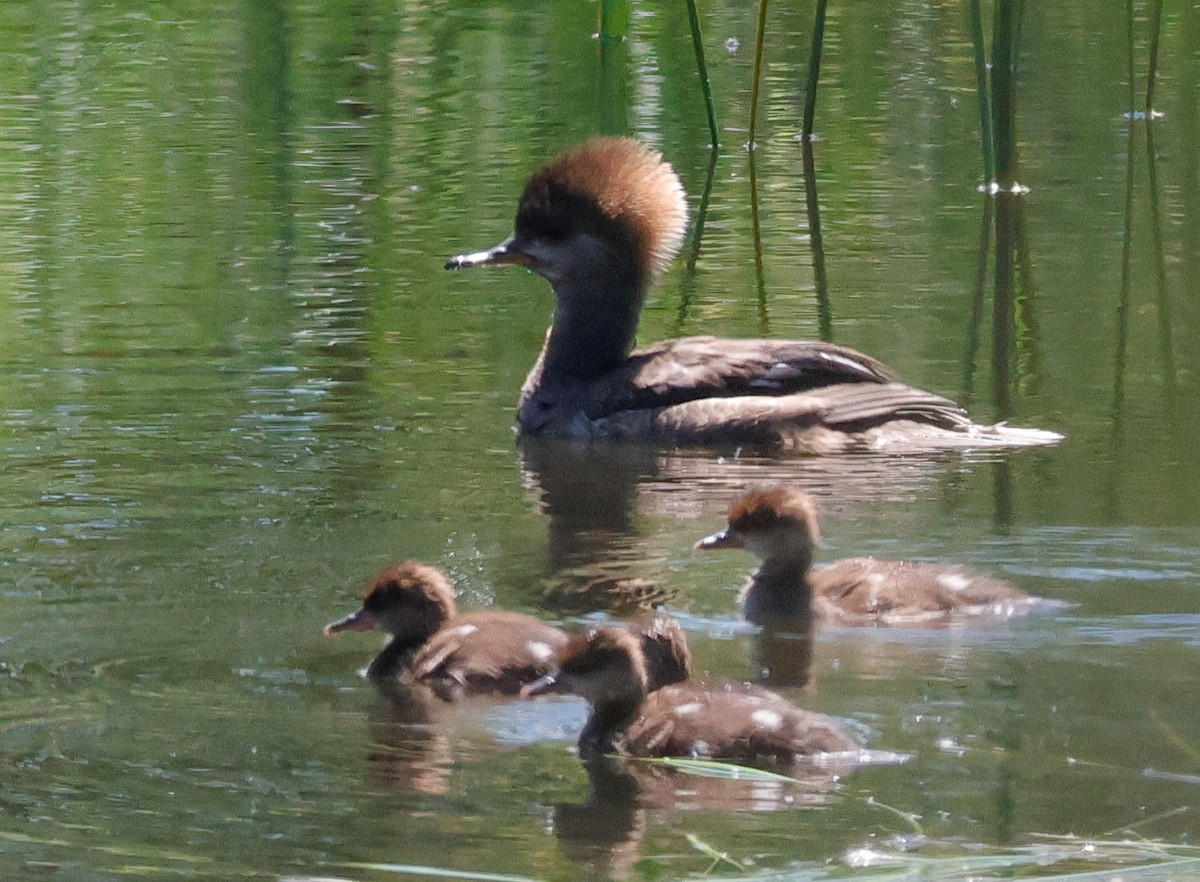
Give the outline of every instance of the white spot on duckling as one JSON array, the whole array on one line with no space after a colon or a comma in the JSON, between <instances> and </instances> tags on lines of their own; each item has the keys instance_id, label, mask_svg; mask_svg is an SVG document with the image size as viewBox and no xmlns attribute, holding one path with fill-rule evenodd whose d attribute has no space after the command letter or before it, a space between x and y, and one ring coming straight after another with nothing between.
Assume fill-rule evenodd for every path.
<instances>
[{"instance_id":1,"label":"white spot on duckling","mask_svg":"<svg viewBox=\"0 0 1200 882\"><path fill-rule=\"evenodd\" d=\"M679 716L684 716L694 714L701 710L702 706L701 702L688 702L690 703L680 705L674 708L674 713Z\"/></svg>"},{"instance_id":2,"label":"white spot on duckling","mask_svg":"<svg viewBox=\"0 0 1200 882\"><path fill-rule=\"evenodd\" d=\"M971 584L972 579L964 574L952 572L941 573L937 577L937 581L940 586L950 591L955 592L964 590Z\"/></svg>"},{"instance_id":3,"label":"white spot on duckling","mask_svg":"<svg viewBox=\"0 0 1200 882\"><path fill-rule=\"evenodd\" d=\"M778 729L782 723L782 715L776 711L764 708L760 708L751 714L751 721L756 725L765 729Z\"/></svg>"}]
</instances>

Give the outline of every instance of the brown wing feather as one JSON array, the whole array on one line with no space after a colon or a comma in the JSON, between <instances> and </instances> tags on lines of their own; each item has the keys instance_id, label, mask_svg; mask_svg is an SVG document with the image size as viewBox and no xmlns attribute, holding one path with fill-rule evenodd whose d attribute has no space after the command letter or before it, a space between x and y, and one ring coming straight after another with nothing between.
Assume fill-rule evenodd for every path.
<instances>
[{"instance_id":1,"label":"brown wing feather","mask_svg":"<svg viewBox=\"0 0 1200 882\"><path fill-rule=\"evenodd\" d=\"M904 424L958 431L968 422L960 408L948 399L895 383L844 383L812 391L776 396L713 397L665 407L615 413L594 423L597 435L618 438L654 438L664 443L708 445L730 443L779 448L811 449L815 452L830 452L862 446L863 441L854 435L887 425L901 435Z\"/></svg>"},{"instance_id":2,"label":"brown wing feather","mask_svg":"<svg viewBox=\"0 0 1200 882\"><path fill-rule=\"evenodd\" d=\"M638 718L627 727L617 745L619 749L636 756L701 756L740 761L769 760L787 763L799 755L856 749L859 745L826 716L801 709L768 691L753 692L719 689L686 684L665 687L650 694L643 703Z\"/></svg>"},{"instance_id":3,"label":"brown wing feather","mask_svg":"<svg viewBox=\"0 0 1200 882\"><path fill-rule=\"evenodd\" d=\"M878 384L895 380L892 370L879 361L849 348L828 343L755 339L739 340L700 336L664 341L634 352L625 365L588 391L584 411L591 420L624 410L664 407L711 397L746 396L778 396L844 383Z\"/></svg>"},{"instance_id":4,"label":"brown wing feather","mask_svg":"<svg viewBox=\"0 0 1200 882\"><path fill-rule=\"evenodd\" d=\"M1028 594L1010 583L960 566L944 566L930 563L877 560L870 558L850 558L811 571L810 582L822 612L835 618L866 619L920 620L941 619L954 613L977 612L992 606L1030 600Z\"/></svg>"},{"instance_id":5,"label":"brown wing feather","mask_svg":"<svg viewBox=\"0 0 1200 882\"><path fill-rule=\"evenodd\" d=\"M521 686L549 672L553 653L568 641L563 631L533 617L506 611L486 611L460 615L432 636L415 655L410 665L412 677L433 686L441 695L449 691L517 693Z\"/></svg>"}]
</instances>

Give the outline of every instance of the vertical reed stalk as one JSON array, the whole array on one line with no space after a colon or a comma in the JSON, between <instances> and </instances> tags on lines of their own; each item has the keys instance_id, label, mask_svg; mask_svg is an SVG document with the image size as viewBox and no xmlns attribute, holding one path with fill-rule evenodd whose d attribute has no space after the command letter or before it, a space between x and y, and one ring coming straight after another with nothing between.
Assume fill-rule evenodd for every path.
<instances>
[{"instance_id":1,"label":"vertical reed stalk","mask_svg":"<svg viewBox=\"0 0 1200 882\"><path fill-rule=\"evenodd\" d=\"M607 134L625 134L628 130L628 46L624 38L629 18L628 0L602 0L601 5L598 39L599 49L599 75L596 83L598 91L596 105L598 113L598 131Z\"/></svg>"},{"instance_id":2,"label":"vertical reed stalk","mask_svg":"<svg viewBox=\"0 0 1200 882\"><path fill-rule=\"evenodd\" d=\"M980 137L985 183L989 185L995 181L995 148L992 129L992 108L988 80L981 6L980 0L969 0L968 7L969 22L974 50L974 63L980 122Z\"/></svg>"},{"instance_id":3,"label":"vertical reed stalk","mask_svg":"<svg viewBox=\"0 0 1200 882\"><path fill-rule=\"evenodd\" d=\"M1105 508L1110 519L1117 516L1121 497L1121 468L1124 439L1124 400L1128 339L1128 323L1131 281L1131 263L1135 152L1134 148L1136 92L1134 86L1134 13L1132 0L1127 0L1126 8L1127 22L1127 52L1128 108L1126 130L1126 173L1121 268L1118 296L1111 426L1111 460L1112 468Z\"/></svg>"},{"instance_id":4,"label":"vertical reed stalk","mask_svg":"<svg viewBox=\"0 0 1200 882\"><path fill-rule=\"evenodd\" d=\"M759 16L757 26L755 58L752 81L750 116L748 128L748 146L750 150L756 149L756 129L762 70L762 62L765 39L765 30L769 0L760 0Z\"/></svg>"},{"instance_id":5,"label":"vertical reed stalk","mask_svg":"<svg viewBox=\"0 0 1200 882\"><path fill-rule=\"evenodd\" d=\"M1016 249L1016 203L1021 197L1013 192L1016 180L1015 117L1015 85L1013 79L1013 64L1016 52L1013 44L1015 0L996 0L993 37L992 72L994 126L998 188L995 211L996 229L993 312L993 349L992 356L994 401L1000 420L1011 414L1011 379L1015 331L1014 307L1015 303L1014 266Z\"/></svg>"},{"instance_id":6,"label":"vertical reed stalk","mask_svg":"<svg viewBox=\"0 0 1200 882\"><path fill-rule=\"evenodd\" d=\"M1146 90L1146 117L1148 121L1152 119L1154 114L1154 98L1162 20L1163 0L1155 0L1151 15L1151 38L1149 54L1148 75Z\"/></svg>"},{"instance_id":7,"label":"vertical reed stalk","mask_svg":"<svg viewBox=\"0 0 1200 882\"><path fill-rule=\"evenodd\" d=\"M625 6L626 0L601 0L598 12L599 17L597 37L603 42L614 39L620 39L623 35L624 29L618 25L623 21L620 7Z\"/></svg>"},{"instance_id":8,"label":"vertical reed stalk","mask_svg":"<svg viewBox=\"0 0 1200 882\"><path fill-rule=\"evenodd\" d=\"M812 255L820 339L828 341L833 337L832 316L820 218L820 211L816 179L813 131L826 17L827 0L817 0L806 83L801 135L807 218Z\"/></svg>"},{"instance_id":9,"label":"vertical reed stalk","mask_svg":"<svg viewBox=\"0 0 1200 882\"><path fill-rule=\"evenodd\" d=\"M816 100L822 54L826 15L827 0L817 0L806 87L802 126L802 137L806 142L812 139Z\"/></svg>"},{"instance_id":10,"label":"vertical reed stalk","mask_svg":"<svg viewBox=\"0 0 1200 882\"><path fill-rule=\"evenodd\" d=\"M994 132L997 178L1002 189L1011 191L1016 178L1015 123L1015 85L1013 80L1016 50L1013 42L1014 28L1015 0L997 0L995 8L995 19L992 54L992 77Z\"/></svg>"},{"instance_id":11,"label":"vertical reed stalk","mask_svg":"<svg viewBox=\"0 0 1200 882\"><path fill-rule=\"evenodd\" d=\"M704 99L711 140L711 147L715 155L720 143L714 105L706 63L698 13L695 0L687 0L687 6L694 51Z\"/></svg>"}]
</instances>

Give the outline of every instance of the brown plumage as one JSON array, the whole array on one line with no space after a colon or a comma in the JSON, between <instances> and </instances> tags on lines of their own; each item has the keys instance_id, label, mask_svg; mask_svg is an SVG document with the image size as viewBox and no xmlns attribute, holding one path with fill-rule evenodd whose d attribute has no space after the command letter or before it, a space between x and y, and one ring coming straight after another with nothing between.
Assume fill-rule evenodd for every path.
<instances>
[{"instance_id":1,"label":"brown plumage","mask_svg":"<svg viewBox=\"0 0 1200 882\"><path fill-rule=\"evenodd\" d=\"M641 641L641 649L646 661L647 678L650 690L687 680L690 676L692 659L691 652L684 633L677 621L669 615L656 613L625 625Z\"/></svg>"},{"instance_id":2,"label":"brown plumage","mask_svg":"<svg viewBox=\"0 0 1200 882\"><path fill-rule=\"evenodd\" d=\"M331 636L347 630L381 630L390 635L390 641L368 666L367 677L378 679L395 675L430 686L438 695L448 700L467 694L487 693L516 694L522 686L549 672L554 652L568 641L563 631L532 616L497 609L458 614L454 598L454 589L446 575L436 567L411 560L389 565L366 587L361 609L324 627L325 635Z\"/></svg>"},{"instance_id":3,"label":"brown plumage","mask_svg":"<svg viewBox=\"0 0 1200 882\"><path fill-rule=\"evenodd\" d=\"M582 756L613 753L645 757L696 757L785 766L814 753L856 750L859 744L826 716L801 709L766 689L742 684L711 686L688 682L665 686L651 691L647 663L638 637L622 627L600 627L575 637L557 653L557 671L523 689L524 696L550 691L570 691L587 699L593 708L578 741Z\"/></svg>"},{"instance_id":4,"label":"brown plumage","mask_svg":"<svg viewBox=\"0 0 1200 882\"><path fill-rule=\"evenodd\" d=\"M687 215L685 194L675 172L659 153L629 138L595 138L544 165L531 176L518 205L513 236L491 250L453 257L447 268L519 263L548 279L555 292L555 312L542 349L521 390L517 419L522 430L533 435L628 439L682 446L751 446L777 452L821 454L863 449L901 450L998 445L1013 446L1053 443L1062 437L1052 432L976 425L950 400L900 384L887 366L857 351L830 343L776 340L736 340L707 337L678 338L631 352L640 311L650 286L682 245Z\"/></svg>"},{"instance_id":5,"label":"brown plumage","mask_svg":"<svg viewBox=\"0 0 1200 882\"><path fill-rule=\"evenodd\" d=\"M991 612L1005 614L1027 611L1039 601L1010 583L957 565L851 558L812 570L813 552L819 534L815 504L807 492L775 484L751 489L732 500L726 528L695 543L697 549L744 548L759 557L762 563L741 592L744 617L760 624L782 619L813 617L852 625L940 623L954 616Z\"/></svg>"},{"instance_id":6,"label":"brown plumage","mask_svg":"<svg viewBox=\"0 0 1200 882\"><path fill-rule=\"evenodd\" d=\"M659 275L681 247L687 219L686 199L681 183L669 165L663 162L660 154L629 138L599 138L576 148L543 165L529 178L519 204L516 227L537 235L553 237L572 229L586 229L599 239L615 242L638 264L638 272L654 278Z\"/></svg>"}]
</instances>

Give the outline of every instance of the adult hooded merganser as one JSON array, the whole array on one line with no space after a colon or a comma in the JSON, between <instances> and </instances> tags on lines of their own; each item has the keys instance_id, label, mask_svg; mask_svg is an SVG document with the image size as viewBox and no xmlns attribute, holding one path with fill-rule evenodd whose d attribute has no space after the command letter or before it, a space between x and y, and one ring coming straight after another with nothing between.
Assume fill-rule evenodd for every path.
<instances>
[{"instance_id":1,"label":"adult hooded merganser","mask_svg":"<svg viewBox=\"0 0 1200 882\"><path fill-rule=\"evenodd\" d=\"M483 610L458 614L452 584L444 572L436 567L410 560L390 564L367 585L360 609L324 627L326 637L353 630L381 630L391 635L386 647L370 662L365 675L381 683L398 674L407 682L425 684L446 701L481 692L516 695L522 686L550 672L555 651L567 644L568 636L556 627L531 616L504 610ZM639 641L648 663L652 687L687 679L691 658L684 634L675 620L661 614L624 624Z\"/></svg>"},{"instance_id":2,"label":"adult hooded merganser","mask_svg":"<svg viewBox=\"0 0 1200 882\"><path fill-rule=\"evenodd\" d=\"M432 688L439 696L449 700L466 694L495 693L514 695L524 686L550 671L555 651L567 643L565 632L534 617L509 611L487 610L458 614L451 582L442 570L410 559L387 566L367 585L360 610L327 625L323 632L329 637L348 630L381 630L391 635L388 643L367 667L367 677L377 680L398 674Z\"/></svg>"},{"instance_id":3,"label":"adult hooded merganser","mask_svg":"<svg viewBox=\"0 0 1200 882\"><path fill-rule=\"evenodd\" d=\"M697 549L745 548L763 561L741 592L744 617L759 624L811 617L846 624L913 624L943 622L957 614L1011 614L1027 611L1041 601L1007 582L956 565L850 558L812 570L814 546L819 537L815 504L807 492L777 485L751 489L735 498L730 507L727 527L695 543Z\"/></svg>"},{"instance_id":4,"label":"adult hooded merganser","mask_svg":"<svg viewBox=\"0 0 1200 882\"><path fill-rule=\"evenodd\" d=\"M556 294L554 315L542 349L521 390L517 421L526 434L640 440L679 446L748 445L781 452L830 453L852 450L1031 445L1057 442L1062 436L1041 430L976 425L950 400L900 384L886 365L857 351L831 343L698 337L668 340L631 352L639 315L649 288L682 246L687 218L685 194L677 175L660 154L628 137L595 138L540 167L529 180L518 205L513 236L492 249L453 257L446 268L519 264L548 279Z\"/></svg>"},{"instance_id":5,"label":"adult hooded merganser","mask_svg":"<svg viewBox=\"0 0 1200 882\"><path fill-rule=\"evenodd\" d=\"M800 709L774 693L747 685L709 686L688 682L651 689L646 658L637 635L622 627L599 627L577 636L556 653L556 671L523 688L522 697L557 691L577 693L593 706L579 738L580 755L587 757L614 753L644 757L694 757L786 765L811 754L857 750L860 745L827 716Z\"/></svg>"}]
</instances>

